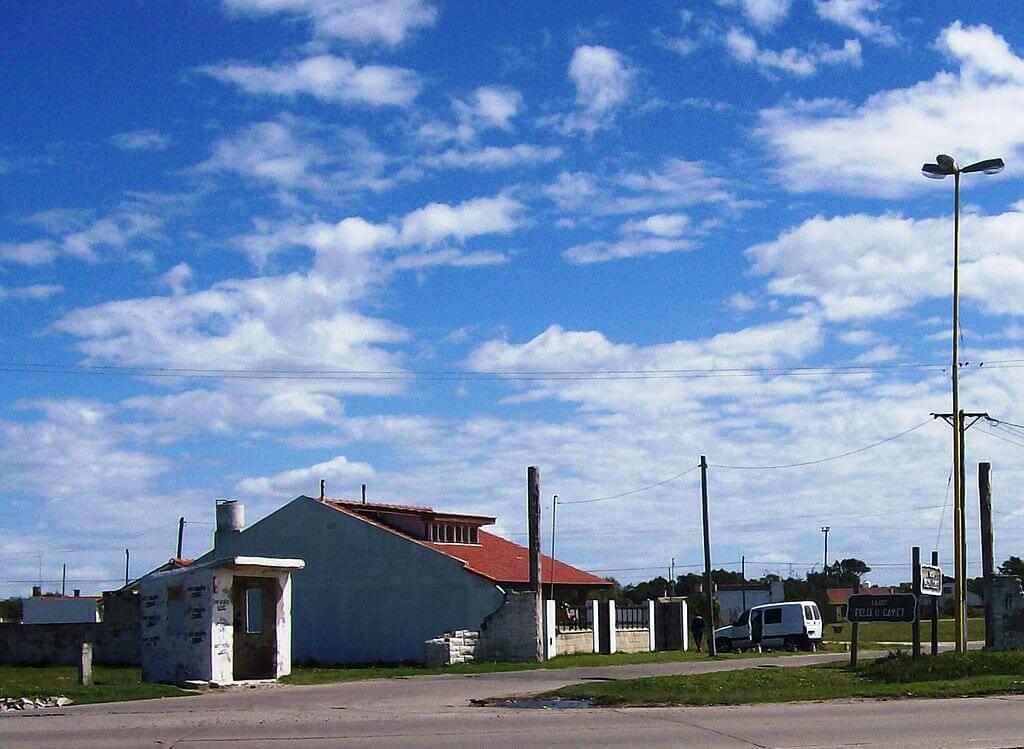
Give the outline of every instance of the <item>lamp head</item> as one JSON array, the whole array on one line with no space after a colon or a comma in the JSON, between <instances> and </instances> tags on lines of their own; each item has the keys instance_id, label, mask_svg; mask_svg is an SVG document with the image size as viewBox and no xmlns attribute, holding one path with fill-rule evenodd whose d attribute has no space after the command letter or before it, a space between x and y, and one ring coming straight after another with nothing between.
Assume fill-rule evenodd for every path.
<instances>
[{"instance_id":1,"label":"lamp head","mask_svg":"<svg viewBox=\"0 0 1024 749\"><path fill-rule=\"evenodd\" d=\"M956 163L954 158L945 154L941 154L936 157L936 163L941 167L947 170L954 171L956 170Z\"/></svg>"}]
</instances>

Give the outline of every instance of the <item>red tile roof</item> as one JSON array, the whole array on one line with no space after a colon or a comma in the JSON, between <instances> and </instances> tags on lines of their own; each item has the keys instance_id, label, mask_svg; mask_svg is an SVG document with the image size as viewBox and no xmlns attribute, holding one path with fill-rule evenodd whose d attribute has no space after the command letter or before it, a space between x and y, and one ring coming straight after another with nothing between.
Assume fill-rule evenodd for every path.
<instances>
[{"instance_id":1,"label":"red tile roof","mask_svg":"<svg viewBox=\"0 0 1024 749\"><path fill-rule=\"evenodd\" d=\"M416 543L464 562L468 570L498 583L529 583L529 566L528 549L498 536L478 529L479 544L456 544L433 542L417 538L400 529L358 512L363 508L373 509L374 505L327 499L317 501ZM554 583L562 585L611 586L612 582L554 559ZM542 554L542 582L547 585L551 580L551 558ZM461 517L476 517L447 513L435 513L439 516ZM408 506L410 514L421 512L424 508ZM384 505L397 508L402 505Z\"/></svg>"},{"instance_id":2,"label":"red tile roof","mask_svg":"<svg viewBox=\"0 0 1024 749\"><path fill-rule=\"evenodd\" d=\"M499 583L529 583L529 552L527 548L500 537L480 530L478 545L423 542L428 546L447 555L465 561L467 569ZM564 585L611 586L611 582L554 559L554 583ZM541 562L542 572L541 579L544 584L551 583L552 559L542 554Z\"/></svg>"},{"instance_id":3,"label":"red tile roof","mask_svg":"<svg viewBox=\"0 0 1024 749\"><path fill-rule=\"evenodd\" d=\"M827 593L829 605L843 605L847 603L849 598L853 593L852 588L828 588ZM861 594L876 595L888 595L892 593L893 589L889 587L879 587L861 587Z\"/></svg>"}]
</instances>

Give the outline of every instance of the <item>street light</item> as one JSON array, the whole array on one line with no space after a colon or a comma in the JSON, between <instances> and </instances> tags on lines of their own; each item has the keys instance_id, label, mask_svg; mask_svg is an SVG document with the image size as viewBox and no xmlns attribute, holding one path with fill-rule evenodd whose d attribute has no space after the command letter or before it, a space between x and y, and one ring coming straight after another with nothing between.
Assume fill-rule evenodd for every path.
<instances>
[{"instance_id":1,"label":"street light","mask_svg":"<svg viewBox=\"0 0 1024 749\"><path fill-rule=\"evenodd\" d=\"M830 526L822 526L821 531L824 535L824 558L823 572L826 586L827 588L828 576L828 564L827 560L828 554L828 534L830 530Z\"/></svg>"},{"instance_id":2,"label":"street light","mask_svg":"<svg viewBox=\"0 0 1024 749\"><path fill-rule=\"evenodd\" d=\"M953 292L952 323L952 404L954 487L954 574L956 581L954 590L956 651L961 653L966 651L966 614L964 594L966 575L964 546L965 534L963 459L961 444L963 425L960 415L959 388L958 332L959 328L959 242L960 174L981 172L989 175L1001 172L1005 165L1003 159L997 158L982 160L963 168L959 167L954 158L945 154L939 154L935 163L927 163L922 166L924 176L933 179L942 179L951 174L954 178Z\"/></svg>"}]
</instances>

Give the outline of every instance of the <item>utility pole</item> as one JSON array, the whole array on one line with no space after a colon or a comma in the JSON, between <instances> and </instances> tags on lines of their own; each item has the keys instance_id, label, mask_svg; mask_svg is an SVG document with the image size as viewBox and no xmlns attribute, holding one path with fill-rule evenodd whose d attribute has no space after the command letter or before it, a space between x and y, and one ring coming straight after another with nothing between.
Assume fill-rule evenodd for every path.
<instances>
[{"instance_id":1,"label":"utility pole","mask_svg":"<svg viewBox=\"0 0 1024 749\"><path fill-rule=\"evenodd\" d=\"M554 590L554 578L555 556L555 530L556 510L558 498L558 494L554 494L552 500L552 520L550 566L549 577L550 599L555 601Z\"/></svg>"},{"instance_id":2,"label":"utility pole","mask_svg":"<svg viewBox=\"0 0 1024 749\"><path fill-rule=\"evenodd\" d=\"M129 549L125 548L125 584L127 587L129 580L129 572L130 554Z\"/></svg>"},{"instance_id":3,"label":"utility pole","mask_svg":"<svg viewBox=\"0 0 1024 749\"><path fill-rule=\"evenodd\" d=\"M960 173L974 173L995 174L1003 171L1004 163L1001 158L986 159L961 168L949 154L941 154L936 157L936 162L924 164L922 170L924 176L935 179L942 179L951 174L954 178L954 207L952 293L952 358L951 367L953 446L954 486L954 530L955 618L956 652L961 653L966 652L967 646L965 594L966 588L966 557L965 526L963 509L964 503L963 436L964 426L959 397L959 327L960 187Z\"/></svg>"},{"instance_id":4,"label":"utility pole","mask_svg":"<svg viewBox=\"0 0 1024 749\"><path fill-rule=\"evenodd\" d=\"M920 620L920 601L921 577L920 554L920 547L914 546L912 549L912 587L915 598L915 617L912 623L912 656L914 660L919 660L921 653Z\"/></svg>"},{"instance_id":5,"label":"utility pole","mask_svg":"<svg viewBox=\"0 0 1024 749\"><path fill-rule=\"evenodd\" d=\"M828 578L828 535L830 531L830 526L822 526L821 531L824 535L824 545L823 568L824 581L827 588Z\"/></svg>"},{"instance_id":6,"label":"utility pole","mask_svg":"<svg viewBox=\"0 0 1024 749\"><path fill-rule=\"evenodd\" d=\"M62 574L61 593L62 597L66 595L66 562L62 566Z\"/></svg>"},{"instance_id":7,"label":"utility pole","mask_svg":"<svg viewBox=\"0 0 1024 749\"><path fill-rule=\"evenodd\" d=\"M700 455L702 502L703 534L705 571L704 577L706 609L708 618L707 626L709 630L707 640L707 651L710 658L716 656L715 629L715 620L713 604L714 596L711 568L711 555L709 533L709 519L707 473L707 466L706 456Z\"/></svg>"},{"instance_id":8,"label":"utility pole","mask_svg":"<svg viewBox=\"0 0 1024 749\"><path fill-rule=\"evenodd\" d=\"M183 551L183 535L185 523L185 518L183 516L179 518L178 529L176 553L176 558L181 560Z\"/></svg>"},{"instance_id":9,"label":"utility pole","mask_svg":"<svg viewBox=\"0 0 1024 749\"><path fill-rule=\"evenodd\" d=\"M984 609L985 623L985 645L986 649L994 648L993 617L992 582L994 571L993 531L992 527L991 464L987 462L979 462L978 470L982 557Z\"/></svg>"},{"instance_id":10,"label":"utility pole","mask_svg":"<svg viewBox=\"0 0 1024 749\"><path fill-rule=\"evenodd\" d=\"M954 527L954 620L956 653L966 652L968 640L966 610L967 556L965 506L965 432L980 420L988 417L988 413L978 412L967 413L958 409L959 399L958 392L954 389L954 411L950 413L932 413L933 418L941 418L952 426L954 431L954 509L953 513ZM959 367L954 367L954 383L957 382L956 371ZM954 351L956 351L956 336L954 332Z\"/></svg>"},{"instance_id":11,"label":"utility pole","mask_svg":"<svg viewBox=\"0 0 1024 749\"><path fill-rule=\"evenodd\" d=\"M741 578L742 586L741 590L742 600L742 607L743 611L746 611L746 588L745 565L745 555L741 555Z\"/></svg>"},{"instance_id":12,"label":"utility pole","mask_svg":"<svg viewBox=\"0 0 1024 749\"><path fill-rule=\"evenodd\" d=\"M674 566L675 558L672 556L670 564L670 587L669 596L674 598L676 585L675 580Z\"/></svg>"}]
</instances>

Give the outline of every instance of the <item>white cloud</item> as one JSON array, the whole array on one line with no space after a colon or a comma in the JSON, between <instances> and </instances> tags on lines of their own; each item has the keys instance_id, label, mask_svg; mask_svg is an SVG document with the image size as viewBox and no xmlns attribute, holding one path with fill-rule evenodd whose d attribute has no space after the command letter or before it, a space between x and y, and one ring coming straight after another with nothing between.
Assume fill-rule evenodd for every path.
<instances>
[{"instance_id":1,"label":"white cloud","mask_svg":"<svg viewBox=\"0 0 1024 749\"><path fill-rule=\"evenodd\" d=\"M364 43L381 43L393 46L402 42L412 30L433 25L437 17L436 9L422 0L221 0L229 12L253 16L264 16L282 14L301 17L312 23L315 33L320 36Z\"/></svg>"},{"instance_id":2,"label":"white cloud","mask_svg":"<svg viewBox=\"0 0 1024 749\"><path fill-rule=\"evenodd\" d=\"M60 249L64 253L89 262L97 262L102 258L97 250L104 249L122 250L135 240L142 238L151 238L164 222L156 216L136 211L126 210L107 217L97 219L81 230L69 233L62 238Z\"/></svg>"},{"instance_id":3,"label":"white cloud","mask_svg":"<svg viewBox=\"0 0 1024 749\"><path fill-rule=\"evenodd\" d=\"M33 300L38 301L45 300L63 291L63 287L58 285L48 284L35 284L27 286L8 288L0 286L0 302L8 300Z\"/></svg>"},{"instance_id":4,"label":"white cloud","mask_svg":"<svg viewBox=\"0 0 1024 749\"><path fill-rule=\"evenodd\" d=\"M510 132L513 128L512 121L522 109L522 96L516 89L494 86L482 86L475 90L468 101L457 100L452 104L460 121L471 126L476 130L485 127L491 127Z\"/></svg>"},{"instance_id":5,"label":"white cloud","mask_svg":"<svg viewBox=\"0 0 1024 749\"><path fill-rule=\"evenodd\" d=\"M826 317L835 321L892 317L926 299L943 298L950 294L951 262L951 222L947 219L913 219L892 215L877 216L859 214L827 218L819 215L781 234L776 240L751 246L747 251L755 272L772 276L767 287L774 294L815 299ZM992 216L966 215L962 225L961 296L993 314L1024 315L1024 299L1012 289L1024 286L1024 251L1018 239L1024 232L1024 213L1010 212Z\"/></svg>"},{"instance_id":6,"label":"white cloud","mask_svg":"<svg viewBox=\"0 0 1024 749\"><path fill-rule=\"evenodd\" d=\"M801 77L806 77L816 74L822 65L844 65L861 66L861 46L859 41L855 39L846 40L841 48L832 48L821 46L813 46L805 51L791 47L779 52L760 48L755 39L737 28L732 28L726 33L725 44L732 57L741 62L755 65L764 72L780 71Z\"/></svg>"},{"instance_id":7,"label":"white cloud","mask_svg":"<svg viewBox=\"0 0 1024 749\"><path fill-rule=\"evenodd\" d=\"M325 101L346 103L354 102L378 106L383 105L408 106L419 94L420 82L415 72L405 68L380 65L359 66L347 59L328 54L323 54L290 63L282 63L269 67L224 63L202 67L197 70L224 82L233 83L246 93L275 95L293 97L299 94L306 94Z\"/></svg>"},{"instance_id":8,"label":"white cloud","mask_svg":"<svg viewBox=\"0 0 1024 749\"><path fill-rule=\"evenodd\" d=\"M13 243L0 243L0 261L25 265L40 265L52 262L58 255L58 246L54 241L47 239L41 239L27 242Z\"/></svg>"},{"instance_id":9,"label":"white cloud","mask_svg":"<svg viewBox=\"0 0 1024 749\"><path fill-rule=\"evenodd\" d=\"M495 251L472 251L468 252L455 248L404 254L395 259L394 268L401 270L418 270L431 267L445 266L456 267L475 267L506 264L509 260L508 256L504 253Z\"/></svg>"},{"instance_id":10,"label":"white cloud","mask_svg":"<svg viewBox=\"0 0 1024 749\"><path fill-rule=\"evenodd\" d=\"M953 153L964 163L992 156L1003 156L1011 165L1024 155L1024 61L1011 50L1005 39L986 26L963 27L958 21L942 31L936 45L959 64L959 73L942 73L910 87L876 93L859 106L831 100L789 102L762 112L759 133L779 163L778 172L785 189L798 192L824 190L894 198L935 186L921 177L919 167L938 153Z\"/></svg>"},{"instance_id":11,"label":"white cloud","mask_svg":"<svg viewBox=\"0 0 1024 749\"><path fill-rule=\"evenodd\" d=\"M633 233L648 234L660 237L677 237L683 234L689 224L689 218L684 214L656 214L640 220L632 220L625 223L619 228L622 233Z\"/></svg>"},{"instance_id":12,"label":"white cloud","mask_svg":"<svg viewBox=\"0 0 1024 749\"><path fill-rule=\"evenodd\" d=\"M668 253L692 248L694 244L689 240L654 237L630 237L613 242L597 241L576 245L569 248L564 252L565 260L575 264L588 264L635 257Z\"/></svg>"},{"instance_id":13,"label":"white cloud","mask_svg":"<svg viewBox=\"0 0 1024 749\"><path fill-rule=\"evenodd\" d=\"M161 276L161 281L167 285L175 295L180 295L184 293L186 284L193 278L194 273L191 267L185 262L181 262L174 266Z\"/></svg>"},{"instance_id":14,"label":"white cloud","mask_svg":"<svg viewBox=\"0 0 1024 749\"><path fill-rule=\"evenodd\" d=\"M898 360L903 357L903 353L897 345L880 344L858 355L854 360L855 363L862 364L869 364L887 362Z\"/></svg>"},{"instance_id":15,"label":"white cloud","mask_svg":"<svg viewBox=\"0 0 1024 749\"><path fill-rule=\"evenodd\" d=\"M627 59L620 53L607 47L586 45L576 48L570 62L568 75L576 90L576 102L580 110L561 119L561 127L568 132L582 131L588 134L612 124L618 111L630 98L633 88L634 73Z\"/></svg>"},{"instance_id":16,"label":"white cloud","mask_svg":"<svg viewBox=\"0 0 1024 749\"><path fill-rule=\"evenodd\" d=\"M604 215L633 214L700 204L718 204L735 209L741 208L746 204L731 190L729 181L711 174L707 164L670 157L657 167L643 171L626 171L605 177L586 172L561 172L554 182L544 188L544 193L564 212Z\"/></svg>"},{"instance_id":17,"label":"white cloud","mask_svg":"<svg viewBox=\"0 0 1024 749\"><path fill-rule=\"evenodd\" d=\"M283 500L302 494L309 496L319 496L320 479L326 480L327 496L334 497L338 487L352 487L374 476L375 472L370 464L350 461L344 456L339 456L327 461L300 469L289 470L270 476L245 479L236 484L236 490L243 496L254 495L258 497L274 497Z\"/></svg>"},{"instance_id":18,"label":"white cloud","mask_svg":"<svg viewBox=\"0 0 1024 749\"><path fill-rule=\"evenodd\" d=\"M129 151L156 151L166 149L170 144L171 140L168 135L151 129L141 129L131 131L119 132L112 136L111 141L118 149Z\"/></svg>"},{"instance_id":19,"label":"white cloud","mask_svg":"<svg viewBox=\"0 0 1024 749\"><path fill-rule=\"evenodd\" d=\"M747 312L756 309L759 305L756 299L749 295L741 292L738 292L731 295L728 300L729 305L734 309L740 312Z\"/></svg>"},{"instance_id":20,"label":"white cloud","mask_svg":"<svg viewBox=\"0 0 1024 749\"><path fill-rule=\"evenodd\" d=\"M554 146L540 146L528 144L517 144L509 147L489 146L472 149L449 149L439 154L422 158L422 162L425 166L491 170L548 163L560 159L564 153L561 148Z\"/></svg>"},{"instance_id":21,"label":"white cloud","mask_svg":"<svg viewBox=\"0 0 1024 749\"><path fill-rule=\"evenodd\" d=\"M880 0L815 0L815 10L820 18L852 30L864 36L888 45L895 44L896 38L892 28L871 16L883 8Z\"/></svg>"},{"instance_id":22,"label":"white cloud","mask_svg":"<svg viewBox=\"0 0 1024 749\"><path fill-rule=\"evenodd\" d=\"M716 0L720 6L732 7L739 5L742 12L750 23L764 30L770 29L782 21L788 16L792 0Z\"/></svg>"}]
</instances>

